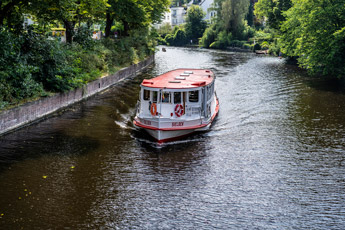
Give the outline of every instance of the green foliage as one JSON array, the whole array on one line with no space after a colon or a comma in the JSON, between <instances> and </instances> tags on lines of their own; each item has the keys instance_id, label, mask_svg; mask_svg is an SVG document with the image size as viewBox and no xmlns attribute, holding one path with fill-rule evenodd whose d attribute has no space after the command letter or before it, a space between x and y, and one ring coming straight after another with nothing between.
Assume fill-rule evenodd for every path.
<instances>
[{"instance_id":1,"label":"green foliage","mask_svg":"<svg viewBox=\"0 0 345 230\"><path fill-rule=\"evenodd\" d=\"M265 42L262 42L260 46L261 46L261 49L265 50L269 49L270 46L268 42L267 41L263 41Z\"/></svg>"},{"instance_id":2,"label":"green foliage","mask_svg":"<svg viewBox=\"0 0 345 230\"><path fill-rule=\"evenodd\" d=\"M188 41L187 42L187 37L185 31L181 29L177 30L173 37L173 45L177 46L181 46L186 44Z\"/></svg>"},{"instance_id":3,"label":"green foliage","mask_svg":"<svg viewBox=\"0 0 345 230\"><path fill-rule=\"evenodd\" d=\"M45 94L45 91L61 92L80 87L86 83L95 79L106 73L125 65L138 62L153 53L155 43L153 43L148 30L134 31L130 37L119 40L106 39L101 41L95 41L92 47L85 48L85 45L81 45L75 42L71 45L66 45L54 40L48 40L44 37L30 30L25 34L19 36L3 30L0 30L0 108L11 104L15 104L19 101L26 98L37 97Z\"/></svg>"},{"instance_id":4,"label":"green foliage","mask_svg":"<svg viewBox=\"0 0 345 230\"><path fill-rule=\"evenodd\" d=\"M247 40L254 36L255 30L248 25L245 19L248 13L252 15L250 5L250 1L224 0L214 0L214 10L217 11L215 23L206 29L200 41L200 46L207 48L225 48L229 46L243 47L243 44L238 46L234 44L233 39L243 40Z\"/></svg>"},{"instance_id":5,"label":"green foliage","mask_svg":"<svg viewBox=\"0 0 345 230\"><path fill-rule=\"evenodd\" d=\"M167 34L164 39L167 45L174 45L174 35L172 34Z\"/></svg>"},{"instance_id":6,"label":"green foliage","mask_svg":"<svg viewBox=\"0 0 345 230\"><path fill-rule=\"evenodd\" d=\"M33 79L33 74L38 73L38 68L26 62L26 58L21 56L21 47L25 40L23 38L0 29L0 109L7 104L11 104L15 103L19 100L26 98L34 97L39 95L43 90L42 85Z\"/></svg>"},{"instance_id":7,"label":"green foliage","mask_svg":"<svg viewBox=\"0 0 345 230\"><path fill-rule=\"evenodd\" d=\"M248 24L251 28L254 24L254 2L252 1L250 1L250 6L249 4L248 12L246 18Z\"/></svg>"},{"instance_id":8,"label":"green foliage","mask_svg":"<svg viewBox=\"0 0 345 230\"><path fill-rule=\"evenodd\" d=\"M255 5L255 14L259 19L264 20L264 18L266 18L269 25L272 28L279 30L281 24L285 21L285 17L283 12L289 9L292 5L291 0L259 0Z\"/></svg>"},{"instance_id":9,"label":"green foliage","mask_svg":"<svg viewBox=\"0 0 345 230\"><path fill-rule=\"evenodd\" d=\"M183 28L177 27L177 25L174 29L175 32L172 34L167 34L164 39L159 39L162 45L180 46L186 45L188 43L188 39L187 38L186 33Z\"/></svg>"},{"instance_id":10,"label":"green foliage","mask_svg":"<svg viewBox=\"0 0 345 230\"><path fill-rule=\"evenodd\" d=\"M229 34L225 31L221 31L217 36L216 40L210 46L210 48L215 48L219 49L221 48L225 48L230 44L232 36L232 35L230 32Z\"/></svg>"},{"instance_id":11,"label":"green foliage","mask_svg":"<svg viewBox=\"0 0 345 230\"><path fill-rule=\"evenodd\" d=\"M48 91L61 92L80 87L104 74L118 69L122 66L138 62L154 52L156 44L154 39L157 35L156 31L149 32L149 25L160 20L170 3L169 0L64 0L35 0L31 1L9 0L0 1L0 108L17 102L23 99L46 95ZM120 38L115 40L107 39L100 41L93 41L91 27L94 22L104 25L100 28L105 28L110 32L114 19L117 19L114 29L125 32L122 34L130 37ZM66 32L67 45L57 41L48 39L43 35L51 32L52 25L57 26L64 25ZM24 29L23 19L28 15L35 19L36 24ZM181 39L185 36L184 32L178 32L174 39Z\"/></svg>"},{"instance_id":12,"label":"green foliage","mask_svg":"<svg viewBox=\"0 0 345 230\"><path fill-rule=\"evenodd\" d=\"M345 9L343 1L338 1L322 0L318 1L306 0L292 0L293 5L285 14L286 19L281 28L282 33L281 40L281 46L282 50L286 55L298 57L298 63L312 74L320 74L340 77L344 77L345 73L345 69L344 65L345 61Z\"/></svg>"},{"instance_id":13,"label":"green foliage","mask_svg":"<svg viewBox=\"0 0 345 230\"><path fill-rule=\"evenodd\" d=\"M165 12L168 8L170 1L168 0L143 0L139 1L135 0L109 0L108 3L111 6L106 10L111 20L108 21L108 23L112 23L114 19L123 23L124 27L124 35L127 36L129 31L139 29L144 27L148 29L149 25L160 21Z\"/></svg>"},{"instance_id":14,"label":"green foliage","mask_svg":"<svg viewBox=\"0 0 345 230\"><path fill-rule=\"evenodd\" d=\"M187 38L196 41L202 36L206 28L206 22L202 19L204 18L206 14L199 5L192 5L188 10L187 12L185 29Z\"/></svg>"},{"instance_id":15,"label":"green foliage","mask_svg":"<svg viewBox=\"0 0 345 230\"><path fill-rule=\"evenodd\" d=\"M267 50L268 48L268 53L272 55L279 56L281 55L281 49L279 41L279 38L275 38L271 39L270 37L270 39L262 40L259 39L257 40L261 45L262 49ZM260 42L261 40L261 43Z\"/></svg>"},{"instance_id":16,"label":"green foliage","mask_svg":"<svg viewBox=\"0 0 345 230\"><path fill-rule=\"evenodd\" d=\"M84 25L84 26L79 27L76 32L74 36L73 41L81 45L83 48L88 49L93 49L91 48L95 45L95 41L92 38L93 30Z\"/></svg>"},{"instance_id":17,"label":"green foliage","mask_svg":"<svg viewBox=\"0 0 345 230\"><path fill-rule=\"evenodd\" d=\"M217 9L217 22L221 29L231 33L236 38L240 38L241 35L244 28L245 22L244 20L248 12L249 6L250 1L227 0L215 0L215 5L219 7L215 8Z\"/></svg>"},{"instance_id":18,"label":"green foliage","mask_svg":"<svg viewBox=\"0 0 345 230\"><path fill-rule=\"evenodd\" d=\"M212 24L211 26L206 29L200 41L200 45L205 48L210 48L210 45L216 40L217 36L216 24Z\"/></svg>"},{"instance_id":19,"label":"green foliage","mask_svg":"<svg viewBox=\"0 0 345 230\"><path fill-rule=\"evenodd\" d=\"M158 45L168 45L168 44L165 39L159 36L160 37L156 38L158 43Z\"/></svg>"},{"instance_id":20,"label":"green foliage","mask_svg":"<svg viewBox=\"0 0 345 230\"><path fill-rule=\"evenodd\" d=\"M164 23L164 25L163 23L157 31L158 33L161 37L165 37L168 34L172 34L173 32L173 30L170 24L171 23Z\"/></svg>"}]
</instances>

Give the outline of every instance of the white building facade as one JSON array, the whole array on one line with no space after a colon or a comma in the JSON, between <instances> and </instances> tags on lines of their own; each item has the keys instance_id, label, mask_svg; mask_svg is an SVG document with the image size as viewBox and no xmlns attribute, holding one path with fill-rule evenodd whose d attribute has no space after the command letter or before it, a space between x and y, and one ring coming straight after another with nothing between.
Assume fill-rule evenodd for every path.
<instances>
[{"instance_id":1,"label":"white building facade","mask_svg":"<svg viewBox=\"0 0 345 230\"><path fill-rule=\"evenodd\" d=\"M206 20L210 20L211 18L216 16L216 12L215 10L211 10L211 9L213 6L214 1L212 0L203 0L200 4L200 6L206 14L205 18L203 19Z\"/></svg>"},{"instance_id":2,"label":"white building facade","mask_svg":"<svg viewBox=\"0 0 345 230\"><path fill-rule=\"evenodd\" d=\"M174 28L174 26L179 25L185 23L185 19L186 11L184 7L172 7L170 8L171 14L171 24Z\"/></svg>"},{"instance_id":3,"label":"white building facade","mask_svg":"<svg viewBox=\"0 0 345 230\"><path fill-rule=\"evenodd\" d=\"M188 3L186 8L181 6L170 7L170 11L165 13L165 14L162 19L161 23L157 24L154 25L155 28L159 28L161 25L169 23L172 27L185 23L185 17L187 13L187 8L191 6L193 2L192 0L190 3ZM213 0L203 0L199 5L203 10L206 14L204 20L210 20L211 18L216 16L216 11L212 10L208 10L213 7Z\"/></svg>"}]
</instances>

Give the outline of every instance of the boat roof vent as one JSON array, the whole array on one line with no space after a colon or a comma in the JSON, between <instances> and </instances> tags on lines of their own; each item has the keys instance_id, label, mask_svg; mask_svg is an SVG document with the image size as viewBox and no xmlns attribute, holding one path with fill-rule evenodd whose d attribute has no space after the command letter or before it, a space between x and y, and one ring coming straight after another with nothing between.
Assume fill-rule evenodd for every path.
<instances>
[{"instance_id":1,"label":"boat roof vent","mask_svg":"<svg viewBox=\"0 0 345 230\"><path fill-rule=\"evenodd\" d=\"M153 84L155 83L151 80L144 79L142 83L143 84Z\"/></svg>"},{"instance_id":2,"label":"boat roof vent","mask_svg":"<svg viewBox=\"0 0 345 230\"><path fill-rule=\"evenodd\" d=\"M177 80L186 80L186 77L182 77L178 76L174 78Z\"/></svg>"},{"instance_id":3,"label":"boat roof vent","mask_svg":"<svg viewBox=\"0 0 345 230\"><path fill-rule=\"evenodd\" d=\"M169 81L169 83L181 83L181 81Z\"/></svg>"},{"instance_id":4,"label":"boat roof vent","mask_svg":"<svg viewBox=\"0 0 345 230\"><path fill-rule=\"evenodd\" d=\"M206 85L206 81L202 81L198 82L192 83L192 85L196 86L200 86L198 87Z\"/></svg>"},{"instance_id":5,"label":"boat roof vent","mask_svg":"<svg viewBox=\"0 0 345 230\"><path fill-rule=\"evenodd\" d=\"M179 75L182 76L183 76L187 77L191 74L183 73Z\"/></svg>"},{"instance_id":6,"label":"boat roof vent","mask_svg":"<svg viewBox=\"0 0 345 230\"><path fill-rule=\"evenodd\" d=\"M184 71L185 74L193 74L193 71Z\"/></svg>"}]
</instances>

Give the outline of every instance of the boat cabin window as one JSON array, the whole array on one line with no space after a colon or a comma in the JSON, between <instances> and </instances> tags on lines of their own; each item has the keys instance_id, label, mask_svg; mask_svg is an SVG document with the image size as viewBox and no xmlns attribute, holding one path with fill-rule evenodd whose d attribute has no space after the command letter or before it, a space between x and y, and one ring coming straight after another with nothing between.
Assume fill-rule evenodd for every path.
<instances>
[{"instance_id":1,"label":"boat cabin window","mask_svg":"<svg viewBox=\"0 0 345 230\"><path fill-rule=\"evenodd\" d=\"M148 100L150 100L150 91L149 90L145 90L144 88L143 93L143 99L147 101Z\"/></svg>"},{"instance_id":2,"label":"boat cabin window","mask_svg":"<svg viewBox=\"0 0 345 230\"><path fill-rule=\"evenodd\" d=\"M199 91L197 90L195 91L190 91L189 94L189 102L198 102L199 100Z\"/></svg>"},{"instance_id":3,"label":"boat cabin window","mask_svg":"<svg viewBox=\"0 0 345 230\"><path fill-rule=\"evenodd\" d=\"M158 92L156 91L152 91L153 95L152 100L153 103L157 103L158 96Z\"/></svg>"},{"instance_id":4,"label":"boat cabin window","mask_svg":"<svg viewBox=\"0 0 345 230\"><path fill-rule=\"evenodd\" d=\"M174 104L180 104L181 102L181 92L174 92Z\"/></svg>"},{"instance_id":5,"label":"boat cabin window","mask_svg":"<svg viewBox=\"0 0 345 230\"><path fill-rule=\"evenodd\" d=\"M162 100L161 98L162 103L170 103L170 92L162 92Z\"/></svg>"}]
</instances>

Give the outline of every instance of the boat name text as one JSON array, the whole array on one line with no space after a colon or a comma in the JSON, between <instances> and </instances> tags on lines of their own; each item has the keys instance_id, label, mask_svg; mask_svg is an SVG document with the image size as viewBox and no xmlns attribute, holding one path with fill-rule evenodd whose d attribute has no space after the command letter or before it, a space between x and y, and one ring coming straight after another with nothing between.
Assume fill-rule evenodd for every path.
<instances>
[{"instance_id":1,"label":"boat name text","mask_svg":"<svg viewBox=\"0 0 345 230\"><path fill-rule=\"evenodd\" d=\"M177 127L185 125L184 124L184 122L172 122L172 127Z\"/></svg>"}]
</instances>

